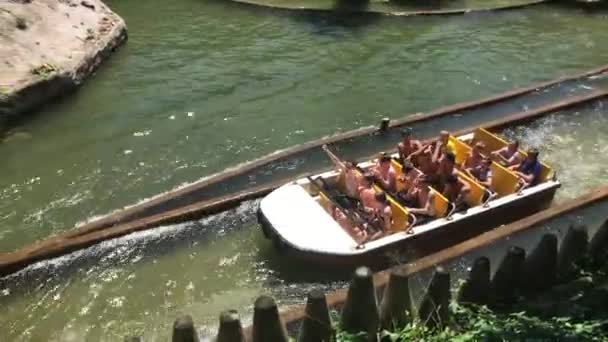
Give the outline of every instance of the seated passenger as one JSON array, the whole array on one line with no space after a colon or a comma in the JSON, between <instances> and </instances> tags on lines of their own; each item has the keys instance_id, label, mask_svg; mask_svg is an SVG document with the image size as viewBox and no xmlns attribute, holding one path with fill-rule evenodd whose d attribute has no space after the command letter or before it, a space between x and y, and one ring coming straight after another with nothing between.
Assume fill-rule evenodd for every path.
<instances>
[{"instance_id":1,"label":"seated passenger","mask_svg":"<svg viewBox=\"0 0 608 342\"><path fill-rule=\"evenodd\" d=\"M372 210L375 205L375 196L376 192L373 186L374 176L370 173L366 173L363 178L360 186L358 192L360 200L364 210L367 212Z\"/></svg>"},{"instance_id":2,"label":"seated passenger","mask_svg":"<svg viewBox=\"0 0 608 342\"><path fill-rule=\"evenodd\" d=\"M492 184L492 179L493 175L491 167L492 163L491 159L485 156L482 161L478 166L474 168L470 168L465 170L467 174L471 176L476 180L477 180L479 184L483 185L484 187L493 191L491 188Z\"/></svg>"},{"instance_id":3,"label":"seated passenger","mask_svg":"<svg viewBox=\"0 0 608 342\"><path fill-rule=\"evenodd\" d=\"M412 129L408 127L402 130L401 133L402 137L402 141L398 145L399 158L403 164L404 163L409 160L411 156L422 149L422 145L421 142L415 139L412 139Z\"/></svg>"},{"instance_id":4,"label":"seated passenger","mask_svg":"<svg viewBox=\"0 0 608 342\"><path fill-rule=\"evenodd\" d=\"M509 168L520 178L521 185L533 186L537 185L540 181L540 177L542 169L542 165L538 160L539 151L535 149L528 150L526 158L520 163Z\"/></svg>"},{"instance_id":5,"label":"seated passenger","mask_svg":"<svg viewBox=\"0 0 608 342\"><path fill-rule=\"evenodd\" d=\"M448 131L444 130L443 129L440 133L439 137L436 141L434 145L433 150L434 154L438 149L439 156L442 156L441 155L449 152L454 153L455 149L454 143L453 142L449 140L450 134Z\"/></svg>"},{"instance_id":6,"label":"seated passenger","mask_svg":"<svg viewBox=\"0 0 608 342\"><path fill-rule=\"evenodd\" d=\"M456 211L466 210L468 207L466 200L467 197L470 192L470 187L468 183L461 181L455 174L450 174L446 179L445 186L441 194L445 197L456 206Z\"/></svg>"},{"instance_id":7,"label":"seated passenger","mask_svg":"<svg viewBox=\"0 0 608 342\"><path fill-rule=\"evenodd\" d=\"M403 184L403 188L402 191L406 191L414 185L414 184L415 179L419 176L419 171L414 167L412 163L406 160L406 161L403 166L402 170L403 174L398 177L398 181Z\"/></svg>"},{"instance_id":8,"label":"seated passenger","mask_svg":"<svg viewBox=\"0 0 608 342\"><path fill-rule=\"evenodd\" d=\"M463 170L473 169L479 166L482 162L483 157L482 154L486 146L481 142L477 142L468 154L462 166Z\"/></svg>"},{"instance_id":9,"label":"seated passenger","mask_svg":"<svg viewBox=\"0 0 608 342\"><path fill-rule=\"evenodd\" d=\"M418 168L423 174L432 175L436 173L438 167L438 163L433 162L431 153L427 152L426 152L419 154L417 158L416 159Z\"/></svg>"},{"instance_id":10,"label":"seated passenger","mask_svg":"<svg viewBox=\"0 0 608 342\"><path fill-rule=\"evenodd\" d=\"M438 167L437 171L434 175L430 175L433 186L435 186L437 190L442 191L444 188L448 178L451 176L457 176L457 171L455 168L455 162L456 158L454 153L450 152L447 152L440 161Z\"/></svg>"},{"instance_id":11,"label":"seated passenger","mask_svg":"<svg viewBox=\"0 0 608 342\"><path fill-rule=\"evenodd\" d=\"M372 240L382 236L391 231L392 223L392 210L385 193L383 192L379 192L375 194L375 206L370 213L370 219L375 227L380 227L382 230L374 233L370 238Z\"/></svg>"},{"instance_id":12,"label":"seated passenger","mask_svg":"<svg viewBox=\"0 0 608 342\"><path fill-rule=\"evenodd\" d=\"M333 162L335 166L337 171L343 173L345 178L346 195L352 198L358 198L358 188L360 184L360 173L357 169L356 162L352 161L347 161L343 162L334 154L328 149L327 145L323 145L322 148Z\"/></svg>"},{"instance_id":13,"label":"seated passenger","mask_svg":"<svg viewBox=\"0 0 608 342\"><path fill-rule=\"evenodd\" d=\"M396 192L396 172L393 167L391 162L391 158L388 154L382 153L378 160L378 164L373 168L373 172L375 179L380 185L384 189L390 193Z\"/></svg>"},{"instance_id":14,"label":"seated passenger","mask_svg":"<svg viewBox=\"0 0 608 342\"><path fill-rule=\"evenodd\" d=\"M419 221L425 218L434 218L436 214L434 205L433 194L430 190L430 180L428 176L423 175L418 178L416 182L416 185L409 194L409 205L405 207L409 212L417 216Z\"/></svg>"},{"instance_id":15,"label":"seated passenger","mask_svg":"<svg viewBox=\"0 0 608 342\"><path fill-rule=\"evenodd\" d=\"M519 145L519 141L515 140L504 147L496 151L492 152L492 157L496 159L502 166L509 167L515 165L521 162L521 158L518 151Z\"/></svg>"}]
</instances>

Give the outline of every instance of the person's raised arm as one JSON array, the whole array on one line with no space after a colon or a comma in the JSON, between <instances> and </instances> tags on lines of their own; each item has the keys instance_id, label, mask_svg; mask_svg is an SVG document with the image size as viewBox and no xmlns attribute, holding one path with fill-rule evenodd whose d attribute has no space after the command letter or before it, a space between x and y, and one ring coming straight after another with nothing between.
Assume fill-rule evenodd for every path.
<instances>
[{"instance_id":1,"label":"person's raised arm","mask_svg":"<svg viewBox=\"0 0 608 342\"><path fill-rule=\"evenodd\" d=\"M331 152L327 146L327 145L324 144L322 147L323 151L327 154L330 159L339 170L345 171L345 166L343 162L332 152Z\"/></svg>"}]
</instances>

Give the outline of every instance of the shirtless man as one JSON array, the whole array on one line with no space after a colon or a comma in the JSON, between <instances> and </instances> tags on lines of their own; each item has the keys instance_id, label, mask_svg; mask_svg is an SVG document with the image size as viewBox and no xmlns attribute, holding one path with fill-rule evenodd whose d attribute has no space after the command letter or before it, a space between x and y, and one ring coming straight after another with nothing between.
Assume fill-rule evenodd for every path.
<instances>
[{"instance_id":1,"label":"shirtless man","mask_svg":"<svg viewBox=\"0 0 608 342\"><path fill-rule=\"evenodd\" d=\"M477 142L473 147L469 153L462 166L463 170L473 169L479 166L482 162L483 157L482 154L485 148L485 144L481 142Z\"/></svg>"},{"instance_id":2,"label":"shirtless man","mask_svg":"<svg viewBox=\"0 0 608 342\"><path fill-rule=\"evenodd\" d=\"M415 188L411 193L411 197L410 202L413 205L406 207L409 212L419 217L419 219L426 217L430 218L434 218L436 214L435 211L433 198L434 196L430 189L430 180L428 176L422 175L424 176L419 177Z\"/></svg>"},{"instance_id":3,"label":"shirtless man","mask_svg":"<svg viewBox=\"0 0 608 342\"><path fill-rule=\"evenodd\" d=\"M492 152L492 157L499 161L503 166L508 167L521 163L521 158L518 151L519 147L519 141L515 140L504 147L496 151Z\"/></svg>"},{"instance_id":4,"label":"shirtless man","mask_svg":"<svg viewBox=\"0 0 608 342\"><path fill-rule=\"evenodd\" d=\"M419 177L419 171L415 168L411 162L407 161L406 161L403 166L402 170L403 174L399 176L398 181L403 184L402 191L406 191L412 187L413 187L415 179Z\"/></svg>"},{"instance_id":5,"label":"shirtless man","mask_svg":"<svg viewBox=\"0 0 608 342\"><path fill-rule=\"evenodd\" d=\"M371 211L375 206L375 194L376 192L373 186L374 177L371 173L366 173L363 178L360 186L358 190L359 197L363 206L364 210L367 212Z\"/></svg>"},{"instance_id":6,"label":"shirtless man","mask_svg":"<svg viewBox=\"0 0 608 342\"><path fill-rule=\"evenodd\" d=\"M358 198L358 189L361 181L360 172L357 170L355 162L349 161L344 162L340 160L337 156L330 151L326 144L322 146L323 151L327 154L334 164L338 172L344 173L345 179L346 191L346 195L352 198Z\"/></svg>"},{"instance_id":7,"label":"shirtless man","mask_svg":"<svg viewBox=\"0 0 608 342\"><path fill-rule=\"evenodd\" d=\"M526 158L520 163L516 165L510 167L520 179L521 184L524 185L534 186L540 182L540 177L542 170L542 166L538 160L539 151L535 149L528 150Z\"/></svg>"},{"instance_id":8,"label":"shirtless man","mask_svg":"<svg viewBox=\"0 0 608 342\"><path fill-rule=\"evenodd\" d=\"M378 164L374 167L373 172L376 181L380 184L382 188L391 193L396 192L396 183L397 179L396 172L392 166L391 161L391 157L388 155L383 153L378 160Z\"/></svg>"},{"instance_id":9,"label":"shirtless man","mask_svg":"<svg viewBox=\"0 0 608 342\"><path fill-rule=\"evenodd\" d=\"M491 159L485 156L482 161L478 166L474 168L470 168L465 170L467 174L477 180L479 184L483 185L484 187L493 191L491 187L492 185L492 179L493 175L491 167L492 163Z\"/></svg>"},{"instance_id":10,"label":"shirtless man","mask_svg":"<svg viewBox=\"0 0 608 342\"><path fill-rule=\"evenodd\" d=\"M370 238L370 240L375 239L384 235L390 231L392 227L392 210L390 205L384 192L379 192L375 194L375 204L373 209L370 213L370 219L376 222L377 226L381 227L382 230L374 233Z\"/></svg>"},{"instance_id":11,"label":"shirtless man","mask_svg":"<svg viewBox=\"0 0 608 342\"><path fill-rule=\"evenodd\" d=\"M442 191L449 177L452 176L457 177L457 171L455 168L455 164L456 156L451 152L447 152L440 161L437 170L435 174L431 175L431 180L440 192Z\"/></svg>"},{"instance_id":12,"label":"shirtless man","mask_svg":"<svg viewBox=\"0 0 608 342\"><path fill-rule=\"evenodd\" d=\"M466 202L466 198L470 192L470 187L468 183L462 181L455 175L451 174L446 178L446 182L442 194L444 196L451 202L456 206L456 210L458 211L466 209L468 206Z\"/></svg>"},{"instance_id":13,"label":"shirtless man","mask_svg":"<svg viewBox=\"0 0 608 342\"><path fill-rule=\"evenodd\" d=\"M404 163L409 160L412 155L421 150L423 146L419 140L412 139L412 129L408 127L402 130L401 133L402 137L402 141L398 145L399 157L402 163Z\"/></svg>"}]
</instances>

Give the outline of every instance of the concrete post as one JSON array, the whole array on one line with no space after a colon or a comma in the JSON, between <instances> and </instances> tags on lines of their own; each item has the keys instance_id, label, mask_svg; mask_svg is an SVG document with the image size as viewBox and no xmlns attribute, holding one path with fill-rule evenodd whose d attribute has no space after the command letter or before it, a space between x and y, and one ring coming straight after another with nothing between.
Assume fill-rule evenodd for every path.
<instances>
[{"instance_id":1,"label":"concrete post","mask_svg":"<svg viewBox=\"0 0 608 342\"><path fill-rule=\"evenodd\" d=\"M408 312L411 308L411 302L408 278L407 274L403 268L396 268L391 271L388 284L385 288L380 308L380 316L381 328L386 329L401 327L406 321L408 316Z\"/></svg>"},{"instance_id":2,"label":"concrete post","mask_svg":"<svg viewBox=\"0 0 608 342\"><path fill-rule=\"evenodd\" d=\"M279 316L276 303L272 297L266 296L261 296L256 299L254 306L253 329L253 342L265 342L269 341L284 342L288 342L289 339L287 335L285 327Z\"/></svg>"},{"instance_id":3,"label":"concrete post","mask_svg":"<svg viewBox=\"0 0 608 342\"><path fill-rule=\"evenodd\" d=\"M463 303L473 303L481 305L488 303L490 286L490 260L486 257L480 257L475 260L466 280L459 290L457 297L458 302Z\"/></svg>"},{"instance_id":4,"label":"concrete post","mask_svg":"<svg viewBox=\"0 0 608 342\"><path fill-rule=\"evenodd\" d=\"M577 261L580 261L587 251L588 245L588 236L587 227L583 225L575 225L569 227L569 228L561 243L558 254L557 263L557 271L560 276L568 276L572 271Z\"/></svg>"},{"instance_id":5,"label":"concrete post","mask_svg":"<svg viewBox=\"0 0 608 342\"><path fill-rule=\"evenodd\" d=\"M388 130L390 123L390 119L385 117L385 118L382 119L379 127L379 131L381 132L385 132Z\"/></svg>"},{"instance_id":6,"label":"concrete post","mask_svg":"<svg viewBox=\"0 0 608 342\"><path fill-rule=\"evenodd\" d=\"M305 309L306 315L301 325L297 341L300 342L330 342L332 337L332 328L325 295L321 290L314 290L309 292Z\"/></svg>"},{"instance_id":7,"label":"concrete post","mask_svg":"<svg viewBox=\"0 0 608 342\"><path fill-rule=\"evenodd\" d=\"M557 254L557 237L553 234L544 234L536 247L525 260L524 265L524 281L522 283L524 289L529 291L536 292L546 290L555 284L556 278Z\"/></svg>"},{"instance_id":8,"label":"concrete post","mask_svg":"<svg viewBox=\"0 0 608 342\"><path fill-rule=\"evenodd\" d=\"M449 304L451 295L450 290L450 274L441 266L436 268L430 283L424 296L418 312L419 319L425 324L430 327L440 327L448 324L449 314Z\"/></svg>"},{"instance_id":9,"label":"concrete post","mask_svg":"<svg viewBox=\"0 0 608 342\"><path fill-rule=\"evenodd\" d=\"M495 273L491 283L491 290L490 295L492 303L511 303L515 301L517 292L520 288L520 279L523 274L523 268L525 257L525 250L519 247L512 246L510 247Z\"/></svg>"},{"instance_id":10,"label":"concrete post","mask_svg":"<svg viewBox=\"0 0 608 342\"><path fill-rule=\"evenodd\" d=\"M185 315L176 319L174 323L173 328L172 342L198 342L198 336L195 328L193 322L191 315Z\"/></svg>"},{"instance_id":11,"label":"concrete post","mask_svg":"<svg viewBox=\"0 0 608 342\"><path fill-rule=\"evenodd\" d=\"M344 330L351 333L367 332L369 337L371 338L377 334L379 323L379 316L374 288L372 273L370 269L366 267L359 267L356 270L348 290L346 301L342 310L341 319L342 326Z\"/></svg>"},{"instance_id":12,"label":"concrete post","mask_svg":"<svg viewBox=\"0 0 608 342\"><path fill-rule=\"evenodd\" d=\"M246 341L239 316L236 310L228 310L221 313L219 318L220 324L218 329L218 333L216 337L215 342L242 342Z\"/></svg>"}]
</instances>

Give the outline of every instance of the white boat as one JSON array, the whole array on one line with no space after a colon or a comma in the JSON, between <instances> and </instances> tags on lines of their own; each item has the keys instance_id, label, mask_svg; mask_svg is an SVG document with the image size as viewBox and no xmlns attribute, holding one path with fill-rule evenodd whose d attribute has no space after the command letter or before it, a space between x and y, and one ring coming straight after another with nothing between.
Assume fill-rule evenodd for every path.
<instances>
[{"instance_id":1,"label":"white boat","mask_svg":"<svg viewBox=\"0 0 608 342\"><path fill-rule=\"evenodd\" d=\"M334 170L289 182L270 193L260 203L258 218L265 236L272 241L277 250L286 255L333 264L368 264L394 257L396 251L414 258L442 249L501 225L529 215L549 206L560 184L554 171L542 162L541 180L535 186L518 187L519 178L512 172L493 161L492 196L486 194L487 190L471 178L459 171L459 179L470 184L471 190L466 200L470 208L463 212L454 212L453 207L439 192L435 191L434 202L437 218L423 223L418 223L415 215L410 214L393 195L388 198L393 214L390 232L380 238L362 243L349 231L336 222L326 209L328 205L336 204L329 195L311 182L321 178L329 185L338 189L344 187L343 178L339 172ZM508 142L480 127L474 133L450 138L453 143L457 166L464 161L474 142L481 141L487 146L484 152L489 153L505 146ZM366 170L376 164L371 160L358 165ZM393 167L401 174L401 165L393 159Z\"/></svg>"}]
</instances>

